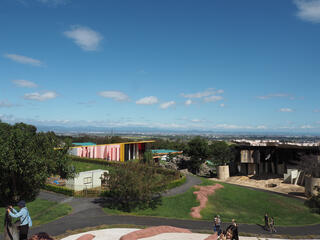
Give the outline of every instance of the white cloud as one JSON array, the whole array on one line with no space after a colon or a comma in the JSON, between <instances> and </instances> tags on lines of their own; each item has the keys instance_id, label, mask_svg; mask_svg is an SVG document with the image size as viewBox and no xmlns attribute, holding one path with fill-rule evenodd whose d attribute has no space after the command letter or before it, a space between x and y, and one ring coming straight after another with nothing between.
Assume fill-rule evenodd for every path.
<instances>
[{"instance_id":1,"label":"white cloud","mask_svg":"<svg viewBox=\"0 0 320 240\"><path fill-rule=\"evenodd\" d=\"M25 80L14 80L12 81L16 86L21 87L32 88L36 88L37 86L37 84L33 82Z\"/></svg>"},{"instance_id":2,"label":"white cloud","mask_svg":"<svg viewBox=\"0 0 320 240\"><path fill-rule=\"evenodd\" d=\"M218 124L214 126L214 128L219 129L244 129L255 130L268 129L268 127L263 125L255 126L244 126L232 124L227 124L223 123L225 124Z\"/></svg>"},{"instance_id":3,"label":"white cloud","mask_svg":"<svg viewBox=\"0 0 320 240\"><path fill-rule=\"evenodd\" d=\"M27 93L24 95L24 99L30 100L43 101L56 98L58 96L57 93L56 93L52 91L48 91L48 92L41 93L37 92L31 93Z\"/></svg>"},{"instance_id":4,"label":"white cloud","mask_svg":"<svg viewBox=\"0 0 320 240\"><path fill-rule=\"evenodd\" d=\"M14 105L6 100L2 100L4 101L0 101L0 108L5 108L5 107L9 108L13 106L14 106Z\"/></svg>"},{"instance_id":5,"label":"white cloud","mask_svg":"<svg viewBox=\"0 0 320 240\"><path fill-rule=\"evenodd\" d=\"M35 66L41 66L44 64L39 60L24 56L15 54L4 54L3 56L14 61L19 63L32 65Z\"/></svg>"},{"instance_id":6,"label":"white cloud","mask_svg":"<svg viewBox=\"0 0 320 240\"><path fill-rule=\"evenodd\" d=\"M192 119L191 122L196 123L204 122L204 120L198 119Z\"/></svg>"},{"instance_id":7,"label":"white cloud","mask_svg":"<svg viewBox=\"0 0 320 240\"><path fill-rule=\"evenodd\" d=\"M100 43L103 38L101 34L87 27L81 26L71 26L71 30L67 31L64 32L64 35L69 38L73 40L79 47L86 51L94 51L98 50L99 46Z\"/></svg>"},{"instance_id":8,"label":"white cloud","mask_svg":"<svg viewBox=\"0 0 320 240\"><path fill-rule=\"evenodd\" d=\"M304 129L310 129L315 128L313 126L309 125L303 125L299 128Z\"/></svg>"},{"instance_id":9,"label":"white cloud","mask_svg":"<svg viewBox=\"0 0 320 240\"><path fill-rule=\"evenodd\" d=\"M293 112L293 109L289 108L282 108L278 111L283 112Z\"/></svg>"},{"instance_id":10,"label":"white cloud","mask_svg":"<svg viewBox=\"0 0 320 240\"><path fill-rule=\"evenodd\" d=\"M225 107L225 105L226 104L222 103L221 102L220 107Z\"/></svg>"},{"instance_id":11,"label":"white cloud","mask_svg":"<svg viewBox=\"0 0 320 240\"><path fill-rule=\"evenodd\" d=\"M223 97L217 94L221 94L225 92L222 89L216 90L212 88L210 88L204 91L195 93L187 94L182 93L181 95L186 98L190 98L185 102L185 105L189 105L194 102L190 99L195 98L203 99L204 102L215 102L223 99Z\"/></svg>"},{"instance_id":12,"label":"white cloud","mask_svg":"<svg viewBox=\"0 0 320 240\"><path fill-rule=\"evenodd\" d=\"M158 98L154 96L148 96L150 97L146 97L139 99L140 100L136 101L136 104L149 105L155 104L158 103Z\"/></svg>"},{"instance_id":13,"label":"white cloud","mask_svg":"<svg viewBox=\"0 0 320 240\"><path fill-rule=\"evenodd\" d=\"M98 93L99 95L105 98L110 98L117 101L128 101L129 99L129 98L125 93L118 91L103 91Z\"/></svg>"},{"instance_id":14,"label":"white cloud","mask_svg":"<svg viewBox=\"0 0 320 240\"><path fill-rule=\"evenodd\" d=\"M296 15L301 19L307 21L315 23L320 23L320 0L294 0L294 2L298 9L298 11Z\"/></svg>"},{"instance_id":15,"label":"white cloud","mask_svg":"<svg viewBox=\"0 0 320 240\"><path fill-rule=\"evenodd\" d=\"M186 98L201 98L209 96L216 93L217 92L212 89L208 89L202 92L199 92L190 94L186 94L182 93L181 95Z\"/></svg>"},{"instance_id":16,"label":"white cloud","mask_svg":"<svg viewBox=\"0 0 320 240\"><path fill-rule=\"evenodd\" d=\"M289 99L294 100L294 97L293 97L288 94L280 93L276 93L274 94L270 94L263 96L259 96L256 98L263 100L265 100L273 98L291 98Z\"/></svg>"},{"instance_id":17,"label":"white cloud","mask_svg":"<svg viewBox=\"0 0 320 240\"><path fill-rule=\"evenodd\" d=\"M205 97L204 100L206 102L214 102L222 100L224 98L222 96L218 96L212 95L214 96Z\"/></svg>"},{"instance_id":18,"label":"white cloud","mask_svg":"<svg viewBox=\"0 0 320 240\"><path fill-rule=\"evenodd\" d=\"M149 73L147 72L143 69L141 70L140 70L136 73L141 74L143 74L144 75Z\"/></svg>"},{"instance_id":19,"label":"white cloud","mask_svg":"<svg viewBox=\"0 0 320 240\"><path fill-rule=\"evenodd\" d=\"M192 104L193 103L191 99L189 99L185 101L185 105L187 105L187 106Z\"/></svg>"},{"instance_id":20,"label":"white cloud","mask_svg":"<svg viewBox=\"0 0 320 240\"><path fill-rule=\"evenodd\" d=\"M69 0L37 0L38 2L51 6L65 5Z\"/></svg>"},{"instance_id":21,"label":"white cloud","mask_svg":"<svg viewBox=\"0 0 320 240\"><path fill-rule=\"evenodd\" d=\"M160 106L161 109L166 109L175 104L175 101L170 101L168 102L162 103Z\"/></svg>"}]
</instances>

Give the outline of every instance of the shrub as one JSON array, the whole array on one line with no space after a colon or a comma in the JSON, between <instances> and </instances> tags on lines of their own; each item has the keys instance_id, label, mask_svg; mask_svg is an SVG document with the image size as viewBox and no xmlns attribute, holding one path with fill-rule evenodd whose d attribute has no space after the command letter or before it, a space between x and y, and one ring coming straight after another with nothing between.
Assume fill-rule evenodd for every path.
<instances>
[{"instance_id":1,"label":"shrub","mask_svg":"<svg viewBox=\"0 0 320 240\"><path fill-rule=\"evenodd\" d=\"M57 186L50 184L45 184L43 188L44 189L48 191L50 191L54 192L59 193L70 196L74 196L74 190L66 188L66 187L61 186Z\"/></svg>"},{"instance_id":2,"label":"shrub","mask_svg":"<svg viewBox=\"0 0 320 240\"><path fill-rule=\"evenodd\" d=\"M163 178L157 174L157 169L145 164L131 162L125 163L127 164L120 165L108 174L105 179L108 190L101 195L107 197L106 205L110 208L116 208L123 211L129 212L135 209L155 208L155 206L161 202L161 198L160 193L165 189L165 185L163 183Z\"/></svg>"},{"instance_id":3,"label":"shrub","mask_svg":"<svg viewBox=\"0 0 320 240\"><path fill-rule=\"evenodd\" d=\"M82 162L87 163L92 163L104 165L109 166L116 166L124 164L124 162L112 161L108 161L103 159L99 159L87 158L75 156L71 155L70 157L72 161Z\"/></svg>"},{"instance_id":4,"label":"shrub","mask_svg":"<svg viewBox=\"0 0 320 240\"><path fill-rule=\"evenodd\" d=\"M177 187L180 186L186 182L186 176L183 176L179 179L177 179L173 181L166 185L166 190L172 189Z\"/></svg>"},{"instance_id":5,"label":"shrub","mask_svg":"<svg viewBox=\"0 0 320 240\"><path fill-rule=\"evenodd\" d=\"M304 203L307 205L310 209L311 207L311 211L315 213L319 213L320 215L320 187L314 187L317 188L318 192L318 194L314 196L313 196Z\"/></svg>"}]
</instances>

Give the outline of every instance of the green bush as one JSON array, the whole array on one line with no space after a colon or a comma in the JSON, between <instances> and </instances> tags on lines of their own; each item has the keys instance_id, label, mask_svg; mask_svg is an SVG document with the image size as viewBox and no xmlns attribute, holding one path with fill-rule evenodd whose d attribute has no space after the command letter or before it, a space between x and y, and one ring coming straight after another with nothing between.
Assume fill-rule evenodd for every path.
<instances>
[{"instance_id":1,"label":"green bush","mask_svg":"<svg viewBox=\"0 0 320 240\"><path fill-rule=\"evenodd\" d=\"M45 184L44 187L45 190L54 192L59 193L70 196L74 196L74 190L66 188L66 187L61 186L57 186L50 184Z\"/></svg>"},{"instance_id":2,"label":"green bush","mask_svg":"<svg viewBox=\"0 0 320 240\"><path fill-rule=\"evenodd\" d=\"M109 161L102 159L85 158L71 155L70 157L72 161L75 161L87 163L91 163L100 164L108 166L116 166L124 164L124 162L113 161Z\"/></svg>"},{"instance_id":3,"label":"green bush","mask_svg":"<svg viewBox=\"0 0 320 240\"><path fill-rule=\"evenodd\" d=\"M112 171L106 176L106 186L109 190L101 194L107 198L106 206L110 208L114 208L128 212L137 209L155 208L161 201L161 197L160 193L165 189L165 184L163 184L164 178L157 174L157 169L145 164L130 162L123 165L120 165Z\"/></svg>"},{"instance_id":4,"label":"green bush","mask_svg":"<svg viewBox=\"0 0 320 240\"><path fill-rule=\"evenodd\" d=\"M167 190L175 188L179 186L180 186L186 182L186 176L182 176L181 178L173 181L168 184L167 183L166 190Z\"/></svg>"},{"instance_id":5,"label":"green bush","mask_svg":"<svg viewBox=\"0 0 320 240\"><path fill-rule=\"evenodd\" d=\"M314 196L313 196L304 203L310 208L312 212L320 214L320 188L318 188L318 194Z\"/></svg>"}]
</instances>

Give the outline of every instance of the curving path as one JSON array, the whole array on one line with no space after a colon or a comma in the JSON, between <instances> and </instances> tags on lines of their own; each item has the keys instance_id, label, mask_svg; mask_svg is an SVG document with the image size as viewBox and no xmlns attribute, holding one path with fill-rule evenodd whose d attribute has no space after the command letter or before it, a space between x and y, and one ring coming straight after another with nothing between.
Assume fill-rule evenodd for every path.
<instances>
[{"instance_id":1,"label":"curving path","mask_svg":"<svg viewBox=\"0 0 320 240\"><path fill-rule=\"evenodd\" d=\"M189 189L195 185L201 184L201 179L192 175L187 175L186 178L186 182L182 185L172 189L169 190L165 193L161 195L165 197L172 196L184 193L189 190Z\"/></svg>"},{"instance_id":2,"label":"curving path","mask_svg":"<svg viewBox=\"0 0 320 240\"><path fill-rule=\"evenodd\" d=\"M94 198L79 198L67 197L63 195L43 191L40 193L39 198L45 199L61 203L67 203L71 205L74 211L69 215L49 223L31 229L29 235L40 232L46 232L52 236L56 236L64 233L69 230L74 230L89 227L99 226L104 224L108 225L117 224L131 224L143 226L156 226L165 225L196 230L212 230L212 221L194 220L187 220L153 217L109 215L105 213ZM309 235L320 235L320 224L316 225L293 227L277 227L277 234L296 236ZM199 184L198 180L201 182L199 178L192 176L188 176L185 184L169 191L165 196L171 196L185 192L194 185ZM266 234L266 233L260 225L240 224L239 229L239 233ZM229 223L224 223L222 227L226 228Z\"/></svg>"}]
</instances>

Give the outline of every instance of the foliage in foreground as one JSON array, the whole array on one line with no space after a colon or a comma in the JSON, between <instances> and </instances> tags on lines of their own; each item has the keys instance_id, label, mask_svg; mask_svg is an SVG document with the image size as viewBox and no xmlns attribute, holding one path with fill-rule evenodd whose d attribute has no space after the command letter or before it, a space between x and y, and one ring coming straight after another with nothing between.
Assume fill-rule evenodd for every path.
<instances>
[{"instance_id":1,"label":"foliage in foreground","mask_svg":"<svg viewBox=\"0 0 320 240\"><path fill-rule=\"evenodd\" d=\"M69 145L61 142L53 132L43 133L37 133L36 127L22 123L18 123L14 125L0 122L0 197L0 204L2 205L15 203L21 199L25 199L27 201L34 200L40 190L44 185L47 178L51 175L57 174L64 178L69 177L73 175L73 170L70 164L71 162L67 154ZM54 150L58 147L62 148Z\"/></svg>"},{"instance_id":2,"label":"foliage in foreground","mask_svg":"<svg viewBox=\"0 0 320 240\"><path fill-rule=\"evenodd\" d=\"M160 193L164 190L168 182L172 181L176 176L171 174L172 171L167 171L168 175L163 175L164 170L158 168L150 165L133 162L129 162L119 166L109 173L105 175L105 184L108 190L102 194L109 200L106 203L107 207L119 209L126 212L129 212L135 209L155 208L160 203L161 199Z\"/></svg>"}]
</instances>

